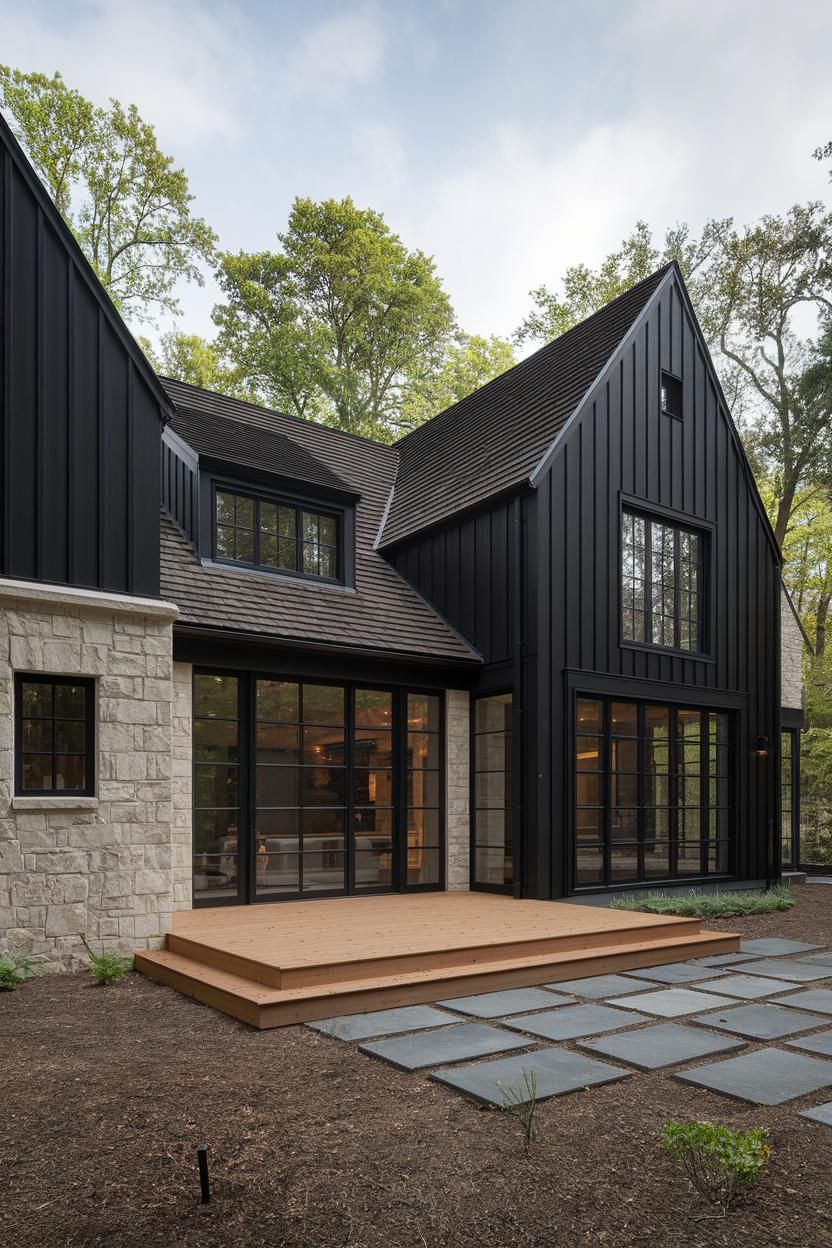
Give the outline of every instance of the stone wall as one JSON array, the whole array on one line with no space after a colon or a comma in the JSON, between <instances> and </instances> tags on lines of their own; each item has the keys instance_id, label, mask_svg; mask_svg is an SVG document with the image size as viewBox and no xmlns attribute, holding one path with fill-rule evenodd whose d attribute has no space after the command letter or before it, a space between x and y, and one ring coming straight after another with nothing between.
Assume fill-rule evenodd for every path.
<instances>
[{"instance_id":1,"label":"stone wall","mask_svg":"<svg viewBox=\"0 0 832 1248\"><path fill-rule=\"evenodd\" d=\"M192 905L192 809L193 805L192 788L192 664L175 662L173 666L172 774L172 825L171 832L173 859L173 892L175 909L190 909Z\"/></svg>"},{"instance_id":2,"label":"stone wall","mask_svg":"<svg viewBox=\"0 0 832 1248\"><path fill-rule=\"evenodd\" d=\"M804 638L784 589L781 593L781 706L796 709L802 708L803 696L802 663L805 647Z\"/></svg>"},{"instance_id":3,"label":"stone wall","mask_svg":"<svg viewBox=\"0 0 832 1248\"><path fill-rule=\"evenodd\" d=\"M447 841L446 885L448 890L459 891L469 889L470 879L470 699L467 691L447 690L446 695L446 761Z\"/></svg>"},{"instance_id":4,"label":"stone wall","mask_svg":"<svg viewBox=\"0 0 832 1248\"><path fill-rule=\"evenodd\" d=\"M172 622L178 610L170 604L101 593L0 580L0 948L32 956L52 968L68 967L84 955L82 937L96 950L103 948L125 951L160 944L173 908L189 904L181 884L181 845L172 833ZM96 680L96 785L94 797L14 795L14 675L18 672L90 677Z\"/></svg>"}]
</instances>

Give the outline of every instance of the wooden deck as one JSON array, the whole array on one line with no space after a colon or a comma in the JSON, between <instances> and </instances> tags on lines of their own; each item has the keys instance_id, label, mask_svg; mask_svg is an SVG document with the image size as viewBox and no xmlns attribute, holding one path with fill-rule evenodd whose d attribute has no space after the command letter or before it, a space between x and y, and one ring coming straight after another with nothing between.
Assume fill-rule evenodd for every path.
<instances>
[{"instance_id":1,"label":"wooden deck","mask_svg":"<svg viewBox=\"0 0 832 1248\"><path fill-rule=\"evenodd\" d=\"M140 952L134 959L138 970L242 1021L263 1028L504 988L552 982L738 950L739 936L701 931L699 921L553 902L522 900L484 893L433 893L398 896L356 897L176 912L165 950Z\"/></svg>"}]
</instances>

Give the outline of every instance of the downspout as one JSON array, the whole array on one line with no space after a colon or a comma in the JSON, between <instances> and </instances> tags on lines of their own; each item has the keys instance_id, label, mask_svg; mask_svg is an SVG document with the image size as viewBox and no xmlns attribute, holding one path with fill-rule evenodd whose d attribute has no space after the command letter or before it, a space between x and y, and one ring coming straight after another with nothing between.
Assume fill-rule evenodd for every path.
<instances>
[{"instance_id":1,"label":"downspout","mask_svg":"<svg viewBox=\"0 0 832 1248\"><path fill-rule=\"evenodd\" d=\"M523 601L524 581L523 570L522 497L516 497L513 506L513 684L512 707L512 829L513 895L518 898L523 897L524 867L523 840L523 771L525 719L523 701L523 628L524 618Z\"/></svg>"}]
</instances>

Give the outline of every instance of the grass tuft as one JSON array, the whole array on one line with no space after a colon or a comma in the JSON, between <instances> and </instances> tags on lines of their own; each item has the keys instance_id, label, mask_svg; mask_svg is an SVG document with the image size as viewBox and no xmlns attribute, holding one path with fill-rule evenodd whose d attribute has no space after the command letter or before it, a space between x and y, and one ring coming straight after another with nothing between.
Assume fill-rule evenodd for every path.
<instances>
[{"instance_id":1,"label":"grass tuft","mask_svg":"<svg viewBox=\"0 0 832 1248\"><path fill-rule=\"evenodd\" d=\"M20 986L35 974L33 963L28 958L16 958L9 956L0 956L0 991L10 991Z\"/></svg>"},{"instance_id":2,"label":"grass tuft","mask_svg":"<svg viewBox=\"0 0 832 1248\"><path fill-rule=\"evenodd\" d=\"M93 952L85 940L83 940L89 957L89 971L101 986L106 986L121 981L133 966L132 958L122 956L115 953L103 951L99 956Z\"/></svg>"},{"instance_id":3,"label":"grass tuft","mask_svg":"<svg viewBox=\"0 0 832 1248\"><path fill-rule=\"evenodd\" d=\"M791 889L785 886L778 886L761 893L752 891L703 893L692 892L684 895L662 894L633 899L616 899L610 902L611 908L696 918L728 918L738 916L761 914L790 909L795 903L795 897Z\"/></svg>"}]
</instances>

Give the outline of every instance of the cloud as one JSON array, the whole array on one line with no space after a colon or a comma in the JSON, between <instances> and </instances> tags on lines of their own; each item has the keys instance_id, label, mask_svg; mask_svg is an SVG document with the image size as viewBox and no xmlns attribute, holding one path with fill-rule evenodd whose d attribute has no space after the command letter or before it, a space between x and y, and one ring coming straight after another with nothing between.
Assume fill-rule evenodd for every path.
<instances>
[{"instance_id":1,"label":"cloud","mask_svg":"<svg viewBox=\"0 0 832 1248\"><path fill-rule=\"evenodd\" d=\"M111 97L136 104L144 118L154 123L163 146L174 151L219 140L230 141L240 137L237 103L242 85L250 78L250 60L244 49L249 40L240 10L229 4L207 6L197 0L91 0L56 16L54 9L0 2L3 61L18 68L51 73L58 68L69 84L102 105Z\"/></svg>"},{"instance_id":2,"label":"cloud","mask_svg":"<svg viewBox=\"0 0 832 1248\"><path fill-rule=\"evenodd\" d=\"M365 9L352 12L345 12L321 22L305 31L291 55L282 77L290 94L297 95L311 94L330 101L339 98L354 87L367 84L375 77L382 63L386 40L382 25L372 10Z\"/></svg>"}]
</instances>

